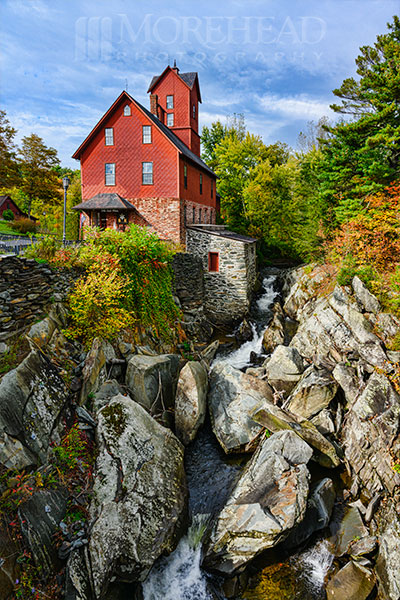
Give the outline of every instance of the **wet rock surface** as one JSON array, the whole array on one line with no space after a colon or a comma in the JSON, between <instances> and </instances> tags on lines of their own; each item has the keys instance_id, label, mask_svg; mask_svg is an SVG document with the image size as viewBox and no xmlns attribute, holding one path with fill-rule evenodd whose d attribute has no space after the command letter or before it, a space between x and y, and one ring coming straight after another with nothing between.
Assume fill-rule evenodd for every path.
<instances>
[{"instance_id":1,"label":"wet rock surface","mask_svg":"<svg viewBox=\"0 0 400 600\"><path fill-rule=\"evenodd\" d=\"M284 539L289 533L303 518L306 511L309 482L309 474L306 464L312 456L312 449L293 432L285 431L274 435L262 442L249 463L225 506L218 516L206 547L204 562L206 567L225 574L230 574L243 567L260 552L274 546Z\"/></svg>"},{"instance_id":2,"label":"wet rock surface","mask_svg":"<svg viewBox=\"0 0 400 600\"><path fill-rule=\"evenodd\" d=\"M180 372L177 387L175 403L175 426L178 438L186 445L192 441L195 437L199 428L204 422L206 414L206 400L208 388L208 375L205 367L201 362L189 361Z\"/></svg>"}]
</instances>

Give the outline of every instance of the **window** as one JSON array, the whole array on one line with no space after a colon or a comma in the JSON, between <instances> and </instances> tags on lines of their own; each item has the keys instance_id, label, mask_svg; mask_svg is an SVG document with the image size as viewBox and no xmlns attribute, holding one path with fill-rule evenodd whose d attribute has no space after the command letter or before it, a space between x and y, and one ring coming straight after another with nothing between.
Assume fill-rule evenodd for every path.
<instances>
[{"instance_id":1,"label":"window","mask_svg":"<svg viewBox=\"0 0 400 600\"><path fill-rule=\"evenodd\" d=\"M202 221L202 210L200 207L199 212L199 223L203 222Z\"/></svg>"},{"instance_id":2,"label":"window","mask_svg":"<svg viewBox=\"0 0 400 600\"><path fill-rule=\"evenodd\" d=\"M169 109L174 109L174 96L172 95L167 95L166 98L166 108Z\"/></svg>"},{"instance_id":3,"label":"window","mask_svg":"<svg viewBox=\"0 0 400 600\"><path fill-rule=\"evenodd\" d=\"M203 176L204 175L200 174L200 194L204 193L203 192Z\"/></svg>"},{"instance_id":4,"label":"window","mask_svg":"<svg viewBox=\"0 0 400 600\"><path fill-rule=\"evenodd\" d=\"M152 185L153 183L153 163L151 162L143 162L142 165L142 181L143 185Z\"/></svg>"},{"instance_id":5,"label":"window","mask_svg":"<svg viewBox=\"0 0 400 600\"><path fill-rule=\"evenodd\" d=\"M187 165L184 165L184 188L187 189Z\"/></svg>"},{"instance_id":6,"label":"window","mask_svg":"<svg viewBox=\"0 0 400 600\"><path fill-rule=\"evenodd\" d=\"M129 105L125 105L123 114L125 115L123 116L130 116L131 114L131 109Z\"/></svg>"},{"instance_id":7,"label":"window","mask_svg":"<svg viewBox=\"0 0 400 600\"><path fill-rule=\"evenodd\" d=\"M195 207L193 207L192 223L195 223Z\"/></svg>"},{"instance_id":8,"label":"window","mask_svg":"<svg viewBox=\"0 0 400 600\"><path fill-rule=\"evenodd\" d=\"M143 126L142 129L142 143L145 144L151 144L152 142L151 130L151 126Z\"/></svg>"},{"instance_id":9,"label":"window","mask_svg":"<svg viewBox=\"0 0 400 600\"><path fill-rule=\"evenodd\" d=\"M211 178L211 198L213 198L213 186L214 182Z\"/></svg>"},{"instance_id":10,"label":"window","mask_svg":"<svg viewBox=\"0 0 400 600\"><path fill-rule=\"evenodd\" d=\"M114 141L113 128L105 128L105 145L108 146L114 145Z\"/></svg>"},{"instance_id":11,"label":"window","mask_svg":"<svg viewBox=\"0 0 400 600\"><path fill-rule=\"evenodd\" d=\"M196 107L193 103L193 119L197 118L196 117Z\"/></svg>"},{"instance_id":12,"label":"window","mask_svg":"<svg viewBox=\"0 0 400 600\"><path fill-rule=\"evenodd\" d=\"M174 124L174 114L172 113L167 113L167 125L168 127L172 127Z\"/></svg>"},{"instance_id":13,"label":"window","mask_svg":"<svg viewBox=\"0 0 400 600\"><path fill-rule=\"evenodd\" d=\"M208 271L211 272L218 272L219 270L219 253L217 252L209 252L208 257Z\"/></svg>"},{"instance_id":14,"label":"window","mask_svg":"<svg viewBox=\"0 0 400 600\"><path fill-rule=\"evenodd\" d=\"M115 163L106 163L105 166L105 185L115 185Z\"/></svg>"}]
</instances>

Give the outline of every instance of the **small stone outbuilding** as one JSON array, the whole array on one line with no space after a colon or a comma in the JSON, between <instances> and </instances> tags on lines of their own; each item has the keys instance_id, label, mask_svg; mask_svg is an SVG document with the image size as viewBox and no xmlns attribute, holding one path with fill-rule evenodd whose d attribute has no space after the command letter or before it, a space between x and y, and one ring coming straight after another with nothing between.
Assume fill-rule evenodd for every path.
<instances>
[{"instance_id":1,"label":"small stone outbuilding","mask_svg":"<svg viewBox=\"0 0 400 600\"><path fill-rule=\"evenodd\" d=\"M217 325L227 324L242 317L248 312L257 278L256 259L256 239L232 232L223 225L205 225L188 226L186 233L186 251L191 254L200 257L203 263L205 292L205 310L210 321Z\"/></svg>"}]
</instances>

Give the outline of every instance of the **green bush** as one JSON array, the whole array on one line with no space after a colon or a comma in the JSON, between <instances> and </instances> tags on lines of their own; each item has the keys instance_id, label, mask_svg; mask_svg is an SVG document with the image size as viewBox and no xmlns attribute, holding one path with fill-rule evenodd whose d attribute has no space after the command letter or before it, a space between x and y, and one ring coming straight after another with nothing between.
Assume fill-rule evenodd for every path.
<instances>
[{"instance_id":1,"label":"green bush","mask_svg":"<svg viewBox=\"0 0 400 600\"><path fill-rule=\"evenodd\" d=\"M23 234L32 233L36 233L37 229L37 226L35 222L28 218L23 218L15 221L11 225L13 230L19 233Z\"/></svg>"},{"instance_id":2,"label":"green bush","mask_svg":"<svg viewBox=\"0 0 400 600\"><path fill-rule=\"evenodd\" d=\"M13 211L10 209L6 209L3 211L2 218L6 221L13 221L15 217Z\"/></svg>"}]
</instances>

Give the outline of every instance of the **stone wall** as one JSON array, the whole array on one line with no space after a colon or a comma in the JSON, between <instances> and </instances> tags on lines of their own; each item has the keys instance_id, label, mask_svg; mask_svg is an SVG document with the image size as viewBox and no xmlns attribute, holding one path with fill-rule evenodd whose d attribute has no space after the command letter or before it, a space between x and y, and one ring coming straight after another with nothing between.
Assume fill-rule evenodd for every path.
<instances>
[{"instance_id":1,"label":"stone wall","mask_svg":"<svg viewBox=\"0 0 400 600\"><path fill-rule=\"evenodd\" d=\"M203 263L205 286L205 307L206 313L211 321L216 324L225 324L241 318L248 312L256 279L256 241L246 242L235 239L234 233L231 238L219 234L216 226L215 231L192 228L187 228L187 252L200 257ZM219 272L208 272L208 252L217 252L219 256Z\"/></svg>"},{"instance_id":2,"label":"stone wall","mask_svg":"<svg viewBox=\"0 0 400 600\"><path fill-rule=\"evenodd\" d=\"M177 253L174 257L172 265L174 273L174 293L178 298L181 304L182 310L186 313L196 313L199 309L203 308L205 295L203 263L200 257L185 253Z\"/></svg>"},{"instance_id":3,"label":"stone wall","mask_svg":"<svg viewBox=\"0 0 400 600\"><path fill-rule=\"evenodd\" d=\"M36 261L14 256L1 256L0 261L0 342L4 341L21 331L28 325L47 312L48 306L55 300L64 300L78 274L68 271L52 271L47 264L37 263Z\"/></svg>"}]
</instances>

